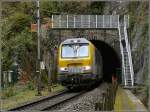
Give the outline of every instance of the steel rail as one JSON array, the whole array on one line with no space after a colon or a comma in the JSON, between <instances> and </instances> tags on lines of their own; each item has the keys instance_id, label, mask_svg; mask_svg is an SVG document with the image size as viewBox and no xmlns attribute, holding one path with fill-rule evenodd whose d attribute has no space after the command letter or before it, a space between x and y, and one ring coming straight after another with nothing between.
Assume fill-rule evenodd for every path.
<instances>
[{"instance_id":1,"label":"steel rail","mask_svg":"<svg viewBox=\"0 0 150 112\"><path fill-rule=\"evenodd\" d=\"M82 92L76 93L75 93L69 97L66 98L62 100L61 99L57 102L55 102L55 103L43 108L44 109L39 110L42 111L46 111L58 106L67 102L68 102L73 99L87 92L83 91Z\"/></svg>"},{"instance_id":2,"label":"steel rail","mask_svg":"<svg viewBox=\"0 0 150 112\"><path fill-rule=\"evenodd\" d=\"M74 93L72 92L68 92L68 90L63 90L65 91L61 91L61 92L56 94L52 96L48 96L38 100L22 105L8 110L9 111L13 111L28 110L36 110L41 111L50 110L50 109L55 107L56 106L60 105L73 99L74 98L75 98L83 94L84 93L86 92L84 91Z\"/></svg>"},{"instance_id":3,"label":"steel rail","mask_svg":"<svg viewBox=\"0 0 150 112\"><path fill-rule=\"evenodd\" d=\"M25 104L20 105L16 107L9 109L7 110L10 111L23 110L26 108L30 107L31 106L36 105L42 102L50 99L55 98L59 96L68 92L68 90L64 90L57 93L54 93L54 95L47 96L39 99L35 101L30 102Z\"/></svg>"}]
</instances>

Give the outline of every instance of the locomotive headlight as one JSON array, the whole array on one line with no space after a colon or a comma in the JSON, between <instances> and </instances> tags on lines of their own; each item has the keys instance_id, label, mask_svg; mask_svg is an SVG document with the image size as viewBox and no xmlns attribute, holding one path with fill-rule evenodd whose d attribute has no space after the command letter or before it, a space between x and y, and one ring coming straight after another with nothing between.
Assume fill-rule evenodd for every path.
<instances>
[{"instance_id":1,"label":"locomotive headlight","mask_svg":"<svg viewBox=\"0 0 150 112\"><path fill-rule=\"evenodd\" d=\"M64 68L60 68L61 71L64 71L66 69Z\"/></svg>"},{"instance_id":2,"label":"locomotive headlight","mask_svg":"<svg viewBox=\"0 0 150 112\"><path fill-rule=\"evenodd\" d=\"M83 70L91 70L91 66L85 66L84 65Z\"/></svg>"},{"instance_id":3,"label":"locomotive headlight","mask_svg":"<svg viewBox=\"0 0 150 112\"><path fill-rule=\"evenodd\" d=\"M60 71L67 71L67 68L66 67L62 67L61 66Z\"/></svg>"}]
</instances>

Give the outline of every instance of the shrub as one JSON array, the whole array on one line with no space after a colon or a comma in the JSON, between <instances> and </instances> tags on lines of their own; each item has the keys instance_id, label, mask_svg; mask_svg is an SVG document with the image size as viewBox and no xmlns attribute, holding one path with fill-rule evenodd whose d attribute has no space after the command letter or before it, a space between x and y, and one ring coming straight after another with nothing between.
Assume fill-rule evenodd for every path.
<instances>
[{"instance_id":1,"label":"shrub","mask_svg":"<svg viewBox=\"0 0 150 112\"><path fill-rule=\"evenodd\" d=\"M31 81L27 83L27 89L30 90L34 90L33 83Z\"/></svg>"},{"instance_id":2,"label":"shrub","mask_svg":"<svg viewBox=\"0 0 150 112\"><path fill-rule=\"evenodd\" d=\"M5 98L3 99L8 98L15 95L15 92L13 86L11 86L9 87L4 90L3 90L2 94L2 98Z\"/></svg>"}]
</instances>

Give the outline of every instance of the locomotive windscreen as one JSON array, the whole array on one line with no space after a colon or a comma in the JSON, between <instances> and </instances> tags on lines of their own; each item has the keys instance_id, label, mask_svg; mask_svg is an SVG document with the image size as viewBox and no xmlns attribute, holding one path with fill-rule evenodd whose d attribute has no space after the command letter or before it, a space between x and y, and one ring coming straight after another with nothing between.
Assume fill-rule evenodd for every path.
<instances>
[{"instance_id":1,"label":"locomotive windscreen","mask_svg":"<svg viewBox=\"0 0 150 112\"><path fill-rule=\"evenodd\" d=\"M87 44L83 43L77 43L73 44L66 44L62 45L62 55L61 53L62 58L75 58L82 57L80 58L84 57L88 57L89 55L89 49L88 45L90 44L85 43Z\"/></svg>"}]
</instances>

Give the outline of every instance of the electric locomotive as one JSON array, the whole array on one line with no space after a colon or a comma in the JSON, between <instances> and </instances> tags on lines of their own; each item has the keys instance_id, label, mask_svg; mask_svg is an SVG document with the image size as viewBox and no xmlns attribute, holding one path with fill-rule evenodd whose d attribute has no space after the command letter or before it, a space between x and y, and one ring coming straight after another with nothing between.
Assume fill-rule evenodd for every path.
<instances>
[{"instance_id":1,"label":"electric locomotive","mask_svg":"<svg viewBox=\"0 0 150 112\"><path fill-rule=\"evenodd\" d=\"M102 71L103 67L102 62L102 58L100 53L97 49L91 42L84 38L73 38L71 39L67 39L60 44L58 54L58 81L63 85L70 89L76 87L82 87L91 85L102 79Z\"/></svg>"}]
</instances>

